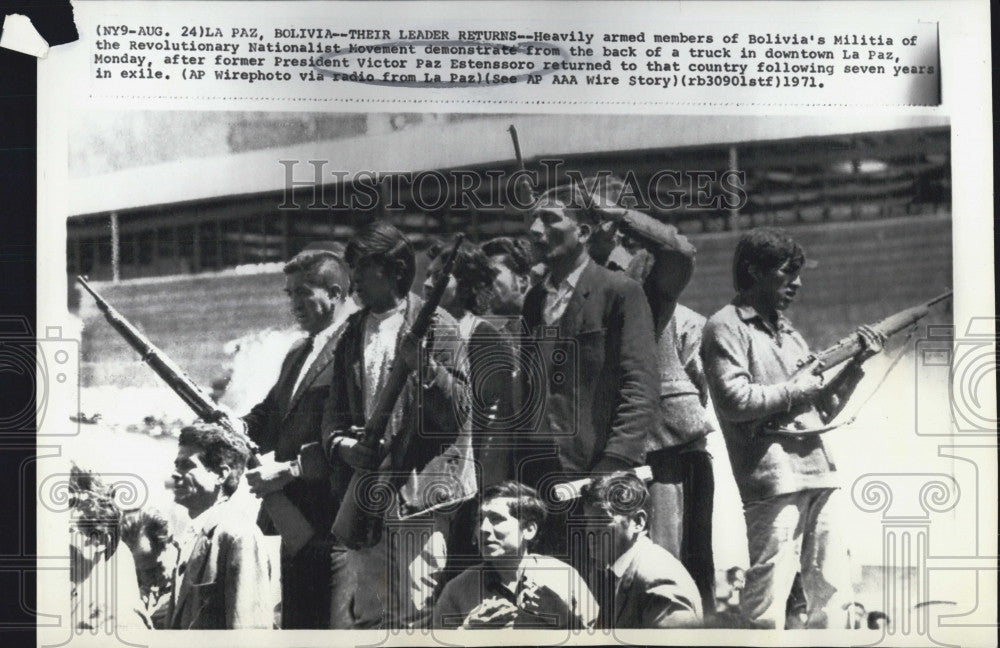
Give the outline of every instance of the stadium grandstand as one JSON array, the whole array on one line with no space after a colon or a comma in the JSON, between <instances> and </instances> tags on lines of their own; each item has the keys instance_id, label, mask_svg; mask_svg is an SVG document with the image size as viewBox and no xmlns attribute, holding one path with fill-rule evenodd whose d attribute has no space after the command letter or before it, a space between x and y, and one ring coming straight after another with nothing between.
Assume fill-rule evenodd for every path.
<instances>
[{"instance_id":1,"label":"stadium grandstand","mask_svg":"<svg viewBox=\"0 0 1000 648\"><path fill-rule=\"evenodd\" d=\"M288 120L231 124L226 154L172 160L70 178L74 212L67 219L67 271L90 276L125 315L134 319L203 385L218 374L224 342L263 328L292 324L283 297L280 264L315 240L346 240L356 227L374 218L389 218L420 245L432 238L463 230L475 241L502 234L523 234L522 217L502 200L503 180L518 169L506 127L516 124L528 169L541 169L543 159L561 159L558 173L540 176L542 188L567 181L566 172L633 174L642 188L659 172L741 173L745 202L698 207L694 182L683 188L677 208L649 210L689 235L699 250L698 265L685 302L708 315L730 297L729 263L738 231L763 224L793 228L819 266L806 280L813 282L794 318L809 339L827 343L848 328L933 296L951 284L951 220L950 127L941 117L870 115L863 120L832 117L533 115L380 115L330 116L290 128ZM84 336L84 385L104 383L124 371L105 349L119 347L106 327L86 326ZM389 197L392 176L437 171L446 179L456 169L478 181L477 200L455 205L455 183L396 183L402 189ZM380 173L380 199L365 209L341 207L363 193L360 181ZM97 315L90 301L71 293L70 304L89 325ZM125 371L129 380L156 381L140 372ZM718 192L718 181L701 187ZM661 184L676 196L679 187Z\"/></svg>"}]
</instances>

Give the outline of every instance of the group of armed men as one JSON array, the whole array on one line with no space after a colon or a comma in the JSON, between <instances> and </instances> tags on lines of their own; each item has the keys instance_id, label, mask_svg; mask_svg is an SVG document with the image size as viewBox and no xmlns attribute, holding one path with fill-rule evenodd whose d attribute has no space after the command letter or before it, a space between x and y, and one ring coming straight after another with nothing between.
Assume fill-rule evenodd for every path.
<instances>
[{"instance_id":1,"label":"group of armed men","mask_svg":"<svg viewBox=\"0 0 1000 648\"><path fill-rule=\"evenodd\" d=\"M676 229L661 223L654 236L630 242L612 181L600 188L570 185L543 192L525 214L525 236L459 243L450 274L446 275L447 241L430 249L424 294L448 281L428 334L420 340L408 332L425 299L415 293L416 253L401 231L385 221L372 222L345 244L306 248L283 267L294 318L308 336L292 346L267 397L242 418L247 436L274 459L249 470L250 446L213 423L182 429L173 479L175 499L193 518L175 573L168 628L272 627L262 535L277 532L264 506L256 523L231 511L229 498L243 479L257 497L283 492L316 531L303 547L281 547L281 628L393 628L661 628L702 626L715 610L715 569L712 556L713 471L705 437L720 426L744 507L750 563L740 601L743 627L783 628L793 585L805 595L809 628L836 627L834 612L853 597L846 541L837 527L838 479L821 435L858 384L863 361L882 350L883 336L861 326L862 351L833 378L799 368L810 356L809 346L784 315L802 286L803 248L784 232L763 227L742 234L733 255L734 299L707 320L677 302L693 274L695 249ZM353 543L330 530L345 499L379 499L377 531L369 542ZM401 362L409 372L378 448L359 441L393 366ZM359 474L380 474L379 492L361 492L351 481Z\"/></svg>"}]
</instances>

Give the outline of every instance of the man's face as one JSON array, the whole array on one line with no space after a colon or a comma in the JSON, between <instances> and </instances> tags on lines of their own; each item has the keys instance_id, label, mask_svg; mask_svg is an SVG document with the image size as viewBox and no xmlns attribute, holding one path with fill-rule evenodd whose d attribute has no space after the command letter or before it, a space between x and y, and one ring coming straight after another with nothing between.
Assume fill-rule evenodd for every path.
<instances>
[{"instance_id":1,"label":"man's face","mask_svg":"<svg viewBox=\"0 0 1000 648\"><path fill-rule=\"evenodd\" d=\"M616 246L618 242L617 237L617 229L613 222L605 222L594 228L592 233L588 241L588 251L593 259L598 263L603 265L607 260L612 251Z\"/></svg>"},{"instance_id":2,"label":"man's face","mask_svg":"<svg viewBox=\"0 0 1000 648\"><path fill-rule=\"evenodd\" d=\"M770 307L777 311L782 311L788 308L796 298L798 292L802 285L799 268L793 268L789 260L777 268L762 272L758 271L756 288L763 300L765 305Z\"/></svg>"},{"instance_id":3,"label":"man's face","mask_svg":"<svg viewBox=\"0 0 1000 648\"><path fill-rule=\"evenodd\" d=\"M595 536L595 558L605 564L611 564L633 544L645 526L636 520L636 516L645 514L641 513L629 516L623 513L614 513L601 507L594 506L588 503L585 507L587 531Z\"/></svg>"},{"instance_id":4,"label":"man's face","mask_svg":"<svg viewBox=\"0 0 1000 648\"><path fill-rule=\"evenodd\" d=\"M520 522L511 512L511 506L516 503L516 499L500 497L485 501L480 509L480 549L484 560L520 556L526 554L528 542L537 534L537 527L533 522L522 526Z\"/></svg>"},{"instance_id":5,"label":"man's face","mask_svg":"<svg viewBox=\"0 0 1000 648\"><path fill-rule=\"evenodd\" d=\"M398 299L395 290L395 277L388 273L386 268L377 263L364 261L352 269L352 282L357 300L361 306L370 308L376 312L381 312L395 304Z\"/></svg>"},{"instance_id":6,"label":"man's face","mask_svg":"<svg viewBox=\"0 0 1000 648\"><path fill-rule=\"evenodd\" d=\"M572 217L568 215L565 208L558 206L542 206L530 218L529 235L535 262L542 262L550 266L577 257L582 246L586 245L591 232L589 225L579 223Z\"/></svg>"},{"instance_id":7,"label":"man's face","mask_svg":"<svg viewBox=\"0 0 1000 648\"><path fill-rule=\"evenodd\" d=\"M520 314L522 310L525 294L529 286L527 277L518 275L507 266L503 255L498 255L490 258L491 264L497 273L494 283L494 299L492 311L497 315L512 316Z\"/></svg>"},{"instance_id":8,"label":"man's face","mask_svg":"<svg viewBox=\"0 0 1000 648\"><path fill-rule=\"evenodd\" d=\"M203 462L200 448L188 445L180 445L174 464L174 470L172 474L174 497L175 502L189 509L199 510L207 508L213 504L221 491L225 476L210 470Z\"/></svg>"},{"instance_id":9,"label":"man's face","mask_svg":"<svg viewBox=\"0 0 1000 648\"><path fill-rule=\"evenodd\" d=\"M444 262L439 254L430 264L427 269L426 278L423 286L423 290L425 298L429 298L435 284L440 278L443 271ZM440 302L440 306L448 311L454 306L457 299L457 282L454 275L449 275L448 282Z\"/></svg>"},{"instance_id":10,"label":"man's face","mask_svg":"<svg viewBox=\"0 0 1000 648\"><path fill-rule=\"evenodd\" d=\"M291 302L292 314L301 328L311 334L316 334L331 324L336 304L336 294L324 288L310 284L302 273L286 274L286 282L285 291Z\"/></svg>"}]
</instances>

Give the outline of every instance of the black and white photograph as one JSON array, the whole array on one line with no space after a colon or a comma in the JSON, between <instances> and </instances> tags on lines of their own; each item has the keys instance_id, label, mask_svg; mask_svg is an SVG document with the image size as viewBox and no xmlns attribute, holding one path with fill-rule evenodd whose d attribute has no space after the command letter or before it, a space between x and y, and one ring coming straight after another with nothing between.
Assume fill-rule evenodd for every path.
<instances>
[{"instance_id":1,"label":"black and white photograph","mask_svg":"<svg viewBox=\"0 0 1000 648\"><path fill-rule=\"evenodd\" d=\"M139 588L136 614L153 628L672 628L878 628L900 620L884 610L885 590L911 577L904 568L885 570L879 521L852 506L852 486L868 470L917 469L920 460L903 451L917 404L900 386L917 382L923 408L947 408L947 380L917 363L918 342L952 319L950 125L938 119L887 119L871 132L852 119L375 113L100 112L80 115L71 132L70 171L79 212L67 219L68 300L81 334L80 452L70 456L82 470L138 473L151 489L150 502L106 529L132 552ZM223 566L201 544L208 525L241 549ZM94 479L80 504L113 497Z\"/></svg>"},{"instance_id":2,"label":"black and white photograph","mask_svg":"<svg viewBox=\"0 0 1000 648\"><path fill-rule=\"evenodd\" d=\"M77 8L81 38L41 66L39 139L39 395L38 532L54 566L39 581L38 609L59 613L42 643L240 645L714 645L983 645L995 611L995 324L988 224L988 150L973 141L982 111L955 98L968 84L947 48L969 24L934 4L872 9L868 22L821 2L811 18L793 1L756 12L739 2L727 16L707 3L652 4L645 23L613 3L539 3L544 12L528 18L529 6L453 3L450 18L422 16L437 3L376 3L83 2Z\"/></svg>"}]
</instances>

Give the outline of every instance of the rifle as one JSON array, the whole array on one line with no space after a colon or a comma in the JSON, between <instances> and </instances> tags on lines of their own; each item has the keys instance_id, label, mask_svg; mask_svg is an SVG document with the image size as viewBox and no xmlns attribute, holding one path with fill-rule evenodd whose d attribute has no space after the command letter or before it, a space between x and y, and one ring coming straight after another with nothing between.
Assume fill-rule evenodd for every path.
<instances>
[{"instance_id":1,"label":"rifle","mask_svg":"<svg viewBox=\"0 0 1000 648\"><path fill-rule=\"evenodd\" d=\"M229 433L247 443L252 453L248 463L249 468L260 466L259 449L246 435L242 426L232 421L228 415L217 407L211 400L179 367L94 290L83 276L77 276L77 280L94 299L108 322L141 357L142 361L146 364L204 421L219 425ZM316 533L308 521L283 492L277 491L264 496L262 504L278 530L284 544L295 555Z\"/></svg>"},{"instance_id":2,"label":"rifle","mask_svg":"<svg viewBox=\"0 0 1000 648\"><path fill-rule=\"evenodd\" d=\"M850 360L865 347L858 332L854 332L829 347L817 353L811 354L798 363L798 370L793 374L793 378L806 372L816 375L820 375L833 368ZM870 326L874 331L888 338L912 326L929 314L932 307L952 297L954 293L950 290L921 304L901 311L889 316ZM800 434L825 432L838 426L828 426L816 429L809 429L807 425L795 424L795 420L802 412L801 408L790 413L777 416L765 425L765 431L773 433L783 433Z\"/></svg>"},{"instance_id":3,"label":"rifle","mask_svg":"<svg viewBox=\"0 0 1000 648\"><path fill-rule=\"evenodd\" d=\"M527 176L527 171L520 147L518 133L515 126L511 124L508 129L513 145L515 156L519 169L519 175L515 185L515 192L519 201L529 202L533 204L537 198L531 182Z\"/></svg>"},{"instance_id":4,"label":"rifle","mask_svg":"<svg viewBox=\"0 0 1000 648\"><path fill-rule=\"evenodd\" d=\"M330 531L342 542L350 548L361 548L374 546L380 540L383 524L379 512L360 500L365 499L364 491L371 488L371 492L385 493L390 476L385 474L387 467L391 472L392 466L384 467L375 478L373 487L366 486L372 479L373 469L356 469L350 479L344 499L336 515ZM378 395L370 416L357 443L371 450L379 457L377 465L383 466L387 457L395 456L400 448L411 440L400 435L393 436L383 449L382 441L397 401L406 385L410 372L404 363L398 361L393 363L384 385ZM458 234L453 245L445 258L441 273L407 334L421 341L427 334L435 312L448 285L459 247L464 239L464 234Z\"/></svg>"},{"instance_id":5,"label":"rifle","mask_svg":"<svg viewBox=\"0 0 1000 648\"><path fill-rule=\"evenodd\" d=\"M818 375L849 360L862 350L864 345L859 334L855 332L843 338L833 345L800 361L797 374L806 370ZM888 338L908 328L928 315L932 307L954 295L952 291L948 291L928 301L889 316L869 327Z\"/></svg>"},{"instance_id":6,"label":"rifle","mask_svg":"<svg viewBox=\"0 0 1000 648\"><path fill-rule=\"evenodd\" d=\"M861 350L863 345L859 335L855 332L839 341L831 347L812 355L800 362L800 371L808 371L817 374L850 360ZM870 327L884 334L887 338L904 330L928 315L932 307L952 296L951 290L919 305L904 310L887 317ZM563 502L578 498L583 487L591 483L592 477L563 483L556 486L553 491L554 499ZM635 475L645 482L652 481L652 471L650 466L644 465L625 471ZM814 360L819 361L812 365Z\"/></svg>"}]
</instances>

